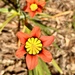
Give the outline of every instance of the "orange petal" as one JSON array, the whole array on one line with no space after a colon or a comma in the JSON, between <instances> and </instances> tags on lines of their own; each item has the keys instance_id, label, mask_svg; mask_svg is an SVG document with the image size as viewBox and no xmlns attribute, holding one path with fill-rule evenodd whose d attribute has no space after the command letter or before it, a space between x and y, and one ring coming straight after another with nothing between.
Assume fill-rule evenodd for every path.
<instances>
[{"instance_id":1,"label":"orange petal","mask_svg":"<svg viewBox=\"0 0 75 75\"><path fill-rule=\"evenodd\" d=\"M43 9L39 8L38 7L37 12L41 13L43 11L41 10Z\"/></svg>"},{"instance_id":2,"label":"orange petal","mask_svg":"<svg viewBox=\"0 0 75 75\"><path fill-rule=\"evenodd\" d=\"M44 47L49 46L53 43L54 39L54 36L43 36L40 38L41 42L42 40L43 46L46 46Z\"/></svg>"},{"instance_id":3,"label":"orange petal","mask_svg":"<svg viewBox=\"0 0 75 75\"><path fill-rule=\"evenodd\" d=\"M38 59L37 55L31 55L27 54L26 59L26 63L29 70L30 70L34 69L37 65L38 63Z\"/></svg>"},{"instance_id":4,"label":"orange petal","mask_svg":"<svg viewBox=\"0 0 75 75\"><path fill-rule=\"evenodd\" d=\"M26 12L29 12L30 10L30 4L27 3L27 7L26 5L23 10Z\"/></svg>"},{"instance_id":5,"label":"orange petal","mask_svg":"<svg viewBox=\"0 0 75 75\"><path fill-rule=\"evenodd\" d=\"M31 10L27 7L26 10L23 11L28 12L30 13Z\"/></svg>"},{"instance_id":6,"label":"orange petal","mask_svg":"<svg viewBox=\"0 0 75 75\"><path fill-rule=\"evenodd\" d=\"M45 62L50 62L52 60L52 56L50 52L47 50L43 49L39 55L41 59Z\"/></svg>"},{"instance_id":7,"label":"orange petal","mask_svg":"<svg viewBox=\"0 0 75 75\"><path fill-rule=\"evenodd\" d=\"M16 34L17 36L20 40L22 44L25 44L25 42L29 37L29 35L25 33L21 32L19 32Z\"/></svg>"},{"instance_id":8,"label":"orange petal","mask_svg":"<svg viewBox=\"0 0 75 75\"><path fill-rule=\"evenodd\" d=\"M24 45L23 45L16 51L16 55L19 59L20 58L24 56L25 53L26 55L26 52L24 48Z\"/></svg>"},{"instance_id":9,"label":"orange petal","mask_svg":"<svg viewBox=\"0 0 75 75\"><path fill-rule=\"evenodd\" d=\"M31 11L30 9L29 13L31 17L34 17L36 15L36 11Z\"/></svg>"},{"instance_id":10,"label":"orange petal","mask_svg":"<svg viewBox=\"0 0 75 75\"><path fill-rule=\"evenodd\" d=\"M39 1L37 0L35 0L35 4L38 4Z\"/></svg>"},{"instance_id":11,"label":"orange petal","mask_svg":"<svg viewBox=\"0 0 75 75\"><path fill-rule=\"evenodd\" d=\"M38 3L39 6L44 7L46 3L45 1L42 1Z\"/></svg>"},{"instance_id":12,"label":"orange petal","mask_svg":"<svg viewBox=\"0 0 75 75\"><path fill-rule=\"evenodd\" d=\"M34 3L36 1L34 0L25 0L29 3Z\"/></svg>"},{"instance_id":13,"label":"orange petal","mask_svg":"<svg viewBox=\"0 0 75 75\"><path fill-rule=\"evenodd\" d=\"M39 38L41 34L40 29L38 26L35 26L31 32L31 36L38 37Z\"/></svg>"}]
</instances>

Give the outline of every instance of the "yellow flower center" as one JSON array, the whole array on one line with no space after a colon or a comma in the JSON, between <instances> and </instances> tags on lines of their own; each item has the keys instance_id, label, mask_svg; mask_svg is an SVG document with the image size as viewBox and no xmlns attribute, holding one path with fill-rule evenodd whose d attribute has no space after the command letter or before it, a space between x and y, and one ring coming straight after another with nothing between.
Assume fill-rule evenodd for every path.
<instances>
[{"instance_id":1,"label":"yellow flower center","mask_svg":"<svg viewBox=\"0 0 75 75\"><path fill-rule=\"evenodd\" d=\"M33 54L34 55L39 53L42 49L42 45L41 41L37 38L29 38L27 41L25 46L26 50L29 54Z\"/></svg>"},{"instance_id":2,"label":"yellow flower center","mask_svg":"<svg viewBox=\"0 0 75 75\"><path fill-rule=\"evenodd\" d=\"M37 4L31 4L30 7L31 10L33 11L37 10L38 6Z\"/></svg>"}]
</instances>

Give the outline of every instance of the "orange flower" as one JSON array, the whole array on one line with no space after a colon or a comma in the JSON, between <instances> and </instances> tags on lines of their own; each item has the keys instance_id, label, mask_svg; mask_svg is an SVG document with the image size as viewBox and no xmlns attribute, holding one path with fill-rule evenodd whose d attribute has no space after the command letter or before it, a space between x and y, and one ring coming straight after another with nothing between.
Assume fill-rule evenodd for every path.
<instances>
[{"instance_id":1,"label":"orange flower","mask_svg":"<svg viewBox=\"0 0 75 75\"><path fill-rule=\"evenodd\" d=\"M29 12L30 16L33 17L37 14L35 13L41 13L43 8L44 7L46 2L41 0L40 1L36 0L25 0L27 1L27 5L24 7L24 11Z\"/></svg>"},{"instance_id":2,"label":"orange flower","mask_svg":"<svg viewBox=\"0 0 75 75\"><path fill-rule=\"evenodd\" d=\"M38 57L39 57L45 62L50 62L52 60L52 56L50 52L43 47L47 47L47 46L51 45L54 40L54 36L41 36L40 28L36 26L37 27L32 28L34 29L32 30L30 35L26 33L20 32L17 33L17 37L19 38L22 44L22 45L16 52L16 56L19 58L23 57L26 53L26 63L29 70L31 70L35 68L37 66L38 62Z\"/></svg>"}]
</instances>

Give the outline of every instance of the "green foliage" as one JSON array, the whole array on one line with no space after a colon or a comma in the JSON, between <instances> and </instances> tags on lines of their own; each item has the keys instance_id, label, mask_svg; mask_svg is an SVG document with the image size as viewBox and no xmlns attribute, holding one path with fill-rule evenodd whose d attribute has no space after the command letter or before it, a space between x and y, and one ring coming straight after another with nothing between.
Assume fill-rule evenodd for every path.
<instances>
[{"instance_id":1,"label":"green foliage","mask_svg":"<svg viewBox=\"0 0 75 75\"><path fill-rule=\"evenodd\" d=\"M8 8L0 8L0 12L3 13L8 13L9 12Z\"/></svg>"},{"instance_id":2,"label":"green foliage","mask_svg":"<svg viewBox=\"0 0 75 75\"><path fill-rule=\"evenodd\" d=\"M38 64L35 69L31 70L29 70L29 75L51 75L49 68L48 70L48 65L43 61L41 61L43 60L39 58L39 60Z\"/></svg>"},{"instance_id":3,"label":"green foliage","mask_svg":"<svg viewBox=\"0 0 75 75\"><path fill-rule=\"evenodd\" d=\"M53 59L52 58L52 63L55 68L62 74L63 73L59 66L57 64L55 60Z\"/></svg>"},{"instance_id":4,"label":"green foliage","mask_svg":"<svg viewBox=\"0 0 75 75\"><path fill-rule=\"evenodd\" d=\"M47 75L51 75L50 71L47 64L41 59L39 59L41 65L43 70L45 71L43 72Z\"/></svg>"},{"instance_id":5,"label":"green foliage","mask_svg":"<svg viewBox=\"0 0 75 75\"><path fill-rule=\"evenodd\" d=\"M12 13L10 17L1 25L0 26L0 33L6 25L16 16L19 15L16 11L12 10L11 13Z\"/></svg>"}]
</instances>

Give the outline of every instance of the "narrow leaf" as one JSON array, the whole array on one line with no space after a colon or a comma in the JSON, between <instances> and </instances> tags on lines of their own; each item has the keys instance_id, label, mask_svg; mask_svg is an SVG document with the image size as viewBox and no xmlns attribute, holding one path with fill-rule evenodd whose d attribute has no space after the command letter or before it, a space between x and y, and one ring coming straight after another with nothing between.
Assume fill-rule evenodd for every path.
<instances>
[{"instance_id":1,"label":"narrow leaf","mask_svg":"<svg viewBox=\"0 0 75 75\"><path fill-rule=\"evenodd\" d=\"M51 16L47 14L43 13L39 13L39 15L46 18L50 18Z\"/></svg>"},{"instance_id":2,"label":"narrow leaf","mask_svg":"<svg viewBox=\"0 0 75 75\"><path fill-rule=\"evenodd\" d=\"M24 26L23 31L23 32L30 33L31 31L28 27Z\"/></svg>"},{"instance_id":3,"label":"narrow leaf","mask_svg":"<svg viewBox=\"0 0 75 75\"><path fill-rule=\"evenodd\" d=\"M4 13L8 13L9 12L8 8L0 8L0 12Z\"/></svg>"},{"instance_id":4,"label":"narrow leaf","mask_svg":"<svg viewBox=\"0 0 75 75\"><path fill-rule=\"evenodd\" d=\"M53 66L62 74L63 73L59 66L57 64L55 60L53 58L52 62Z\"/></svg>"},{"instance_id":5,"label":"narrow leaf","mask_svg":"<svg viewBox=\"0 0 75 75\"><path fill-rule=\"evenodd\" d=\"M15 14L11 15L1 26L0 24L0 33L9 21L10 22L16 15L17 14Z\"/></svg>"},{"instance_id":6,"label":"narrow leaf","mask_svg":"<svg viewBox=\"0 0 75 75\"><path fill-rule=\"evenodd\" d=\"M42 66L44 71L46 74L47 75L51 75L50 71L46 63L41 59L40 60L41 66Z\"/></svg>"},{"instance_id":7,"label":"narrow leaf","mask_svg":"<svg viewBox=\"0 0 75 75\"><path fill-rule=\"evenodd\" d=\"M32 70L28 70L28 74L29 73L28 75L32 75L33 75L33 74Z\"/></svg>"},{"instance_id":8,"label":"narrow leaf","mask_svg":"<svg viewBox=\"0 0 75 75\"><path fill-rule=\"evenodd\" d=\"M40 61L39 62L37 66L36 67L37 72L38 70L38 75L44 75L43 69L42 69Z\"/></svg>"},{"instance_id":9,"label":"narrow leaf","mask_svg":"<svg viewBox=\"0 0 75 75\"><path fill-rule=\"evenodd\" d=\"M34 24L38 26L48 35L50 35L51 34L50 29L50 28L44 25L39 21L35 20L31 20Z\"/></svg>"},{"instance_id":10,"label":"narrow leaf","mask_svg":"<svg viewBox=\"0 0 75 75\"><path fill-rule=\"evenodd\" d=\"M36 67L33 71L33 75L39 75L37 68Z\"/></svg>"}]
</instances>

